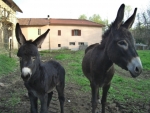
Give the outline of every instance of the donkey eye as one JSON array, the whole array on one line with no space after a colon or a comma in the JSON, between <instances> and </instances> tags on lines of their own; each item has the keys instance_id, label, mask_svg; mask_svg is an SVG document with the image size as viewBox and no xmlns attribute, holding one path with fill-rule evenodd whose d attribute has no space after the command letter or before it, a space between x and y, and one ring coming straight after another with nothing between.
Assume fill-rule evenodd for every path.
<instances>
[{"instance_id":1,"label":"donkey eye","mask_svg":"<svg viewBox=\"0 0 150 113\"><path fill-rule=\"evenodd\" d=\"M31 58L33 62L36 58L35 56L34 56L32 57Z\"/></svg>"},{"instance_id":2,"label":"donkey eye","mask_svg":"<svg viewBox=\"0 0 150 113\"><path fill-rule=\"evenodd\" d=\"M125 49L129 48L128 47L128 43L124 40L120 40L122 41L118 41L117 44L121 47Z\"/></svg>"},{"instance_id":3,"label":"donkey eye","mask_svg":"<svg viewBox=\"0 0 150 113\"><path fill-rule=\"evenodd\" d=\"M119 41L118 44L121 45L125 45L123 46L127 45L127 43L124 39L123 41Z\"/></svg>"}]
</instances>

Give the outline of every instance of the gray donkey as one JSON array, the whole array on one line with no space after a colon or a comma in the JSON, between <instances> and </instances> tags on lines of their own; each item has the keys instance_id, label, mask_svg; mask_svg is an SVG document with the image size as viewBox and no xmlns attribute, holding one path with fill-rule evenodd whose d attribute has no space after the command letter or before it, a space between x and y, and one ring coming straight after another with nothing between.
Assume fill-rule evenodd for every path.
<instances>
[{"instance_id":1,"label":"gray donkey","mask_svg":"<svg viewBox=\"0 0 150 113\"><path fill-rule=\"evenodd\" d=\"M22 32L18 23L17 22L15 31L16 33L16 37L19 44L21 45L18 51L17 55L20 59L20 64L21 76L24 82L25 87L27 88L31 106L31 113L38 113L38 98L39 98L41 105L41 109L40 113L48 113L48 109L51 99L52 99L53 91L52 91L55 86L58 93L59 102L60 100L61 113L64 113L64 103L65 99L64 97L65 77L65 71L63 67L57 62L52 60L44 63L43 64L40 60L40 56L37 47L41 46L50 29L49 29L43 34L33 41L27 41L22 33Z\"/></svg>"},{"instance_id":2,"label":"gray donkey","mask_svg":"<svg viewBox=\"0 0 150 113\"><path fill-rule=\"evenodd\" d=\"M102 106L102 113L105 113L105 107L107 95L107 93L110 87L111 81L114 75L114 63L121 67L122 68L130 72L132 77L136 77L140 75L142 71L142 66L141 61L135 49L134 44L135 43L131 33L130 34L129 28L133 25L136 14L137 8L135 8L133 15L126 21L123 24L124 10L125 6L126 5L122 4L119 9L115 20L104 34L102 38L101 44L97 44L97 43L90 46L85 50L85 53L82 64L82 69L85 76L89 79L91 88L92 96L92 113L95 113L97 106L97 101L99 98L99 87L102 87L103 90L101 102Z\"/></svg>"}]
</instances>

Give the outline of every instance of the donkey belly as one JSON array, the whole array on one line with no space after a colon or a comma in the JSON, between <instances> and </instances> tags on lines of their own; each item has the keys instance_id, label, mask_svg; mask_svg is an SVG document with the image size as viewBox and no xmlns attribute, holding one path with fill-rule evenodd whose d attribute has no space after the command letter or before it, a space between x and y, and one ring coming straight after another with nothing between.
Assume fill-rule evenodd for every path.
<instances>
[{"instance_id":1,"label":"donkey belly","mask_svg":"<svg viewBox=\"0 0 150 113\"><path fill-rule=\"evenodd\" d=\"M90 62L87 60L86 55L83 59L82 64L82 70L85 76L90 80L92 79L91 76L90 66Z\"/></svg>"},{"instance_id":2,"label":"donkey belly","mask_svg":"<svg viewBox=\"0 0 150 113\"><path fill-rule=\"evenodd\" d=\"M97 72L98 71L93 71L90 76L92 76L92 79L91 79L93 83L97 84L98 85L100 86L98 87L102 87L107 85L110 84L111 81L114 74L114 70L113 65L105 72L104 72L100 70Z\"/></svg>"},{"instance_id":3,"label":"donkey belly","mask_svg":"<svg viewBox=\"0 0 150 113\"><path fill-rule=\"evenodd\" d=\"M46 93L50 93L55 87L61 83L63 83L65 79L65 70L64 69L58 62L51 60L52 61L48 61L48 62L44 64L45 72L44 76L45 74L45 81L44 79L45 85L45 89Z\"/></svg>"},{"instance_id":4,"label":"donkey belly","mask_svg":"<svg viewBox=\"0 0 150 113\"><path fill-rule=\"evenodd\" d=\"M83 58L82 68L84 75L88 78L91 83L95 83L95 84L100 86L98 87L102 87L110 83L111 80L114 74L114 67L112 63L109 67L108 65L108 68L106 72L104 71L100 68L96 69L98 68L94 68L92 67L91 69L90 65L90 61L84 61L84 60Z\"/></svg>"}]
</instances>

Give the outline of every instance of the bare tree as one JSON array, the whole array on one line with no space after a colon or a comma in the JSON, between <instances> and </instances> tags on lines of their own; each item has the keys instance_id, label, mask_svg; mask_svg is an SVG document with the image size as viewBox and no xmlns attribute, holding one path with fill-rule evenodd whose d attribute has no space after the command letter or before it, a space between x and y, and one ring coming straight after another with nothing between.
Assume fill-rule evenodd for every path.
<instances>
[{"instance_id":1,"label":"bare tree","mask_svg":"<svg viewBox=\"0 0 150 113\"><path fill-rule=\"evenodd\" d=\"M133 30L132 32L133 32L135 38L137 43L143 43L148 45L149 48L150 46L150 9L149 7L146 11L142 11L144 12L138 14L137 17L138 22L137 22L136 26Z\"/></svg>"}]
</instances>

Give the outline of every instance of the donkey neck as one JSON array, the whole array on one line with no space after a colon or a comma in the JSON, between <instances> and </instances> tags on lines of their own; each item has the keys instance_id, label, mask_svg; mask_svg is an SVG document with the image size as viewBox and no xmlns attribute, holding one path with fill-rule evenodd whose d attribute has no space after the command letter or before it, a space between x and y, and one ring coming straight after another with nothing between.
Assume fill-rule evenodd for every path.
<instances>
[{"instance_id":1,"label":"donkey neck","mask_svg":"<svg viewBox=\"0 0 150 113\"><path fill-rule=\"evenodd\" d=\"M106 52L105 48L102 47L100 43L100 45L97 45L91 50L92 51L87 54L91 54L86 56L90 56L91 62L93 64L90 64L94 66L95 67L92 67L98 70L102 70L101 71L109 69L109 67L111 67L113 63L109 58L107 54L107 50Z\"/></svg>"},{"instance_id":2,"label":"donkey neck","mask_svg":"<svg viewBox=\"0 0 150 113\"><path fill-rule=\"evenodd\" d=\"M106 71L107 70L113 65L113 63L109 57L107 51L108 53L107 48L109 43L111 36L110 38L111 34L111 29L109 28L103 35L102 37L102 41L101 42L99 46L98 44L98 46L99 51L98 49L99 53L100 58L99 56L100 61L98 61L102 63L100 64L103 65L103 69L104 67Z\"/></svg>"},{"instance_id":3,"label":"donkey neck","mask_svg":"<svg viewBox=\"0 0 150 113\"><path fill-rule=\"evenodd\" d=\"M107 49L105 45L105 47L102 51L101 49L102 52L98 53L101 54L101 59L100 59L102 64L104 68L109 68L113 63L109 57L107 53Z\"/></svg>"},{"instance_id":4,"label":"donkey neck","mask_svg":"<svg viewBox=\"0 0 150 113\"><path fill-rule=\"evenodd\" d=\"M96 73L94 75L94 79L97 84L99 84L99 86L103 86L101 85L105 84L105 79L106 81L109 75L107 75L107 73L111 68L113 64L113 63L109 58L107 54L107 53L104 48L102 50L101 45L97 45L99 46L95 47L91 53L90 64L91 65L90 68L92 73ZM92 79L91 77L90 79ZM88 56L88 53L87 54Z\"/></svg>"}]
</instances>

